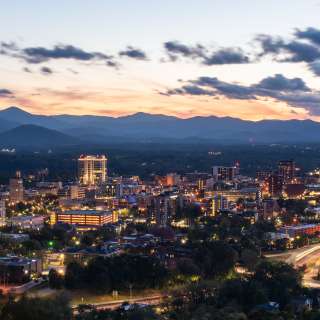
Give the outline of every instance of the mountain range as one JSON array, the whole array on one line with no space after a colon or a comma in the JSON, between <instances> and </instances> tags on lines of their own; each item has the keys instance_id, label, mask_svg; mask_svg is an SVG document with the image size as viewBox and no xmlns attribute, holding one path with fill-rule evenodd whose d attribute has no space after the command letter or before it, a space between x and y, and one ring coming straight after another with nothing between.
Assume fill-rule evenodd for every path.
<instances>
[{"instance_id":1,"label":"mountain range","mask_svg":"<svg viewBox=\"0 0 320 320\"><path fill-rule=\"evenodd\" d=\"M48 147L83 144L87 143L106 144L121 142L138 142L189 143L217 143L221 144L256 143L320 143L320 123L310 120L275 120L249 121L228 117L217 117L213 116L203 117L198 116L186 119L182 119L177 117L158 114L137 113L132 115L121 117L96 116L90 115L69 115L65 114L50 116L31 114L18 107L10 107L0 111L0 147L16 147L27 146Z\"/></svg>"}]
</instances>

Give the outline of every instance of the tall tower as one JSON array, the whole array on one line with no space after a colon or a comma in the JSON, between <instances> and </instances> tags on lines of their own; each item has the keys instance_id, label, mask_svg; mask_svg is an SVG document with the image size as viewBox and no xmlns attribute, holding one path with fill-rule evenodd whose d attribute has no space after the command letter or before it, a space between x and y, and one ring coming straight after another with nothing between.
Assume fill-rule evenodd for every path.
<instances>
[{"instance_id":1,"label":"tall tower","mask_svg":"<svg viewBox=\"0 0 320 320\"><path fill-rule=\"evenodd\" d=\"M10 179L9 186L10 197L10 201L16 203L16 202L20 202L24 200L24 193L23 180L21 179L21 175L20 171L17 171L16 174L15 178Z\"/></svg>"},{"instance_id":2,"label":"tall tower","mask_svg":"<svg viewBox=\"0 0 320 320\"><path fill-rule=\"evenodd\" d=\"M104 155L99 155L95 156L89 155L81 155L78 160L79 180L80 184L87 185L99 185L105 183L107 179L107 157Z\"/></svg>"}]
</instances>

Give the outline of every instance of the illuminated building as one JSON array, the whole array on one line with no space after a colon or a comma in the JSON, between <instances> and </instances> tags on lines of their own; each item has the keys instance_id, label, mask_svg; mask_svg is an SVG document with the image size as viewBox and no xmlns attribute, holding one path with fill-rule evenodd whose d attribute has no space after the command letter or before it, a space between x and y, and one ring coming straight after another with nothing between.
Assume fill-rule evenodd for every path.
<instances>
[{"instance_id":1,"label":"illuminated building","mask_svg":"<svg viewBox=\"0 0 320 320\"><path fill-rule=\"evenodd\" d=\"M11 256L6 257L0 257L0 279L1 283L7 283L22 284L27 282L31 280L32 275L41 275L42 271L42 264L40 259L32 259L21 257Z\"/></svg>"},{"instance_id":2,"label":"illuminated building","mask_svg":"<svg viewBox=\"0 0 320 320\"><path fill-rule=\"evenodd\" d=\"M235 166L231 167L218 166L214 166L212 169L213 179L214 177L215 181L223 181L225 182L232 181L238 173L239 169L239 168Z\"/></svg>"},{"instance_id":3,"label":"illuminated building","mask_svg":"<svg viewBox=\"0 0 320 320\"><path fill-rule=\"evenodd\" d=\"M6 211L5 200L0 200L0 226L4 226L6 223Z\"/></svg>"},{"instance_id":4,"label":"illuminated building","mask_svg":"<svg viewBox=\"0 0 320 320\"><path fill-rule=\"evenodd\" d=\"M294 179L295 173L295 162L291 160L288 160L284 161L280 161L278 165L278 171L279 175L283 178L284 182L289 182Z\"/></svg>"},{"instance_id":5,"label":"illuminated building","mask_svg":"<svg viewBox=\"0 0 320 320\"><path fill-rule=\"evenodd\" d=\"M267 186L269 195L273 197L277 197L281 196L283 188L283 177L277 174L271 174L267 179Z\"/></svg>"},{"instance_id":6,"label":"illuminated building","mask_svg":"<svg viewBox=\"0 0 320 320\"><path fill-rule=\"evenodd\" d=\"M70 199L72 200L77 199L81 199L85 198L85 191L84 187L77 185L71 185L69 190L70 194Z\"/></svg>"},{"instance_id":7,"label":"illuminated building","mask_svg":"<svg viewBox=\"0 0 320 320\"><path fill-rule=\"evenodd\" d=\"M20 172L18 171L15 178L10 179L9 185L10 197L10 201L14 203L23 201L24 199L24 192L23 181L22 181Z\"/></svg>"},{"instance_id":8,"label":"illuminated building","mask_svg":"<svg viewBox=\"0 0 320 320\"><path fill-rule=\"evenodd\" d=\"M96 156L88 155L81 155L78 160L79 178L79 182L84 185L97 185L105 183L107 178L107 159L105 155Z\"/></svg>"},{"instance_id":9,"label":"illuminated building","mask_svg":"<svg viewBox=\"0 0 320 320\"><path fill-rule=\"evenodd\" d=\"M212 208L211 215L214 216L220 212L221 210L225 210L228 209L228 202L227 198L221 195L214 195L214 196L212 200Z\"/></svg>"},{"instance_id":10,"label":"illuminated building","mask_svg":"<svg viewBox=\"0 0 320 320\"><path fill-rule=\"evenodd\" d=\"M209 191L205 192L205 196L208 197L213 197L216 195L222 196L226 198L228 202L235 202L240 198L245 198L256 199L259 191L257 188L242 188L244 189L234 190L221 190Z\"/></svg>"},{"instance_id":11,"label":"illuminated building","mask_svg":"<svg viewBox=\"0 0 320 320\"><path fill-rule=\"evenodd\" d=\"M65 223L74 225L81 229L89 229L96 228L102 226L106 224L113 223L117 222L118 218L116 212L114 212L103 210L68 210L60 212L54 212L51 216L51 224L61 223Z\"/></svg>"},{"instance_id":12,"label":"illuminated building","mask_svg":"<svg viewBox=\"0 0 320 320\"><path fill-rule=\"evenodd\" d=\"M312 235L317 233L320 232L320 224L299 224L301 225L289 226L284 226L279 229L279 232L285 234L287 234L291 237L297 237L301 235Z\"/></svg>"},{"instance_id":13,"label":"illuminated building","mask_svg":"<svg viewBox=\"0 0 320 320\"><path fill-rule=\"evenodd\" d=\"M45 218L41 215L25 215L21 216L14 216L10 218L8 218L7 224L13 226L15 226L21 229L39 229L43 227Z\"/></svg>"},{"instance_id":14,"label":"illuminated building","mask_svg":"<svg viewBox=\"0 0 320 320\"><path fill-rule=\"evenodd\" d=\"M270 169L269 171L267 170L265 171L257 171L256 174L256 179L259 181L264 181L269 178L272 174L272 172Z\"/></svg>"},{"instance_id":15,"label":"illuminated building","mask_svg":"<svg viewBox=\"0 0 320 320\"><path fill-rule=\"evenodd\" d=\"M165 185L168 186L176 186L180 184L181 180L181 179L180 175L179 175L175 173L169 173L171 174L167 174L165 178Z\"/></svg>"}]
</instances>

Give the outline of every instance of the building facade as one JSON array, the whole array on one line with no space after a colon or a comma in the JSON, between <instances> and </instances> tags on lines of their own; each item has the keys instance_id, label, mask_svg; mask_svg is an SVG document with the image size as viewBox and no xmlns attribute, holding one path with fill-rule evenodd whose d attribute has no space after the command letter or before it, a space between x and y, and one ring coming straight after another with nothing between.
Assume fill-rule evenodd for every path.
<instances>
[{"instance_id":1,"label":"building facade","mask_svg":"<svg viewBox=\"0 0 320 320\"><path fill-rule=\"evenodd\" d=\"M84 185L100 185L106 182L107 178L107 157L104 155L99 155L95 156L89 155L81 155L78 160L79 182Z\"/></svg>"}]
</instances>

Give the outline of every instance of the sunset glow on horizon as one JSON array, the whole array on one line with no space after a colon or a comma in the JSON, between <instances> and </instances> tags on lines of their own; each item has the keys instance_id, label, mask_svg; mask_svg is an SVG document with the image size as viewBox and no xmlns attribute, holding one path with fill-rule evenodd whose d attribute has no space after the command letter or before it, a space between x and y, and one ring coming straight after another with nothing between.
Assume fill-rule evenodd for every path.
<instances>
[{"instance_id":1,"label":"sunset glow on horizon","mask_svg":"<svg viewBox=\"0 0 320 320\"><path fill-rule=\"evenodd\" d=\"M40 4L35 1L21 2L16 0L4 4L0 16L0 68L1 72L0 95L0 110L13 105L35 114L54 115L58 114L124 116L140 112L169 115L184 118L199 116L232 117L255 121L265 119L312 119L320 122L320 27L318 21L319 4L314 1L270 1L258 4L252 0L240 0L235 6L231 0L214 2L207 0L186 2L181 0L150 3L145 0L134 3L128 0L112 3L96 1L58 1L61 6ZM33 22L26 26L22 23L24 18ZM244 23L248 15L251 19L251 26ZM301 19L297 22L298 15L308 17L307 21ZM283 16L285 11L290 11L290 19ZM13 20L17 22L13 28L8 27ZM239 10L229 11L230 6Z\"/></svg>"}]
</instances>

